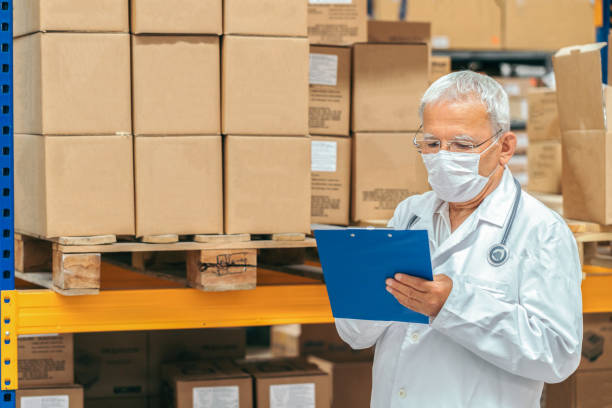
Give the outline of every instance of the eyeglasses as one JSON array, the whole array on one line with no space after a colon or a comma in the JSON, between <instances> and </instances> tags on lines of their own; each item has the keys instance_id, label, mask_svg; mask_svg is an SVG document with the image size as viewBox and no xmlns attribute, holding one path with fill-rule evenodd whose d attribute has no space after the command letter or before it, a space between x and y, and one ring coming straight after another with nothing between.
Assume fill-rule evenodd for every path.
<instances>
[{"instance_id":1,"label":"eyeglasses","mask_svg":"<svg viewBox=\"0 0 612 408\"><path fill-rule=\"evenodd\" d=\"M429 137L424 137L422 130L422 124L415 134L413 141L414 145L419 152L425 154L431 154L439 152L442 147L443 142L437 139ZM482 142L477 144L467 140L452 140L444 143L450 152L465 152L470 153L475 152L477 148L481 146L490 140L496 138L502 133L503 129L499 129L494 135Z\"/></svg>"}]
</instances>

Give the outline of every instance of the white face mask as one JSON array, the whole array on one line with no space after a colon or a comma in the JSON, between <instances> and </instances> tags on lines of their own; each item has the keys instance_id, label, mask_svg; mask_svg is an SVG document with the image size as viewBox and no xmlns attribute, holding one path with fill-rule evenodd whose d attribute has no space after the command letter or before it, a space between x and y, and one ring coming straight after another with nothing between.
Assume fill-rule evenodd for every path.
<instances>
[{"instance_id":1,"label":"white face mask","mask_svg":"<svg viewBox=\"0 0 612 408\"><path fill-rule=\"evenodd\" d=\"M428 181L434 191L439 198L448 202L459 203L469 201L478 195L485 187L494 171L489 176L485 177L479 174L479 164L481 155L488 151L491 147L497 143L497 140L480 153L472 153L450 152L445 150L441 150L437 153L433 154L423 154L421 155L428 172Z\"/></svg>"}]
</instances>

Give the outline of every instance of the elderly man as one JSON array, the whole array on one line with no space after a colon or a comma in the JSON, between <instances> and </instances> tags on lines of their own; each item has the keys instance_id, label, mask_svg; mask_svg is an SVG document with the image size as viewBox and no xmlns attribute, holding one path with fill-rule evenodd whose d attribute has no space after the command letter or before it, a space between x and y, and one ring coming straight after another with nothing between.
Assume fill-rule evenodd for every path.
<instances>
[{"instance_id":1,"label":"elderly man","mask_svg":"<svg viewBox=\"0 0 612 408\"><path fill-rule=\"evenodd\" d=\"M573 373L579 364L582 339L581 269L575 240L562 218L522 191L506 166L515 151L516 138L509 128L509 102L504 89L491 78L464 70L450 74L434 82L423 96L420 111L422 126L413 140L425 164L433 191L408 198L399 204L388 226L398 229L419 229L428 231L434 278L432 282L400 274L386 281L387 289L403 306L431 317L428 325L392 322L336 319L339 335L356 350L376 345L371 406L375 408L400 407L442 408L447 407L518 408L539 407L543 383L560 382Z\"/></svg>"}]
</instances>

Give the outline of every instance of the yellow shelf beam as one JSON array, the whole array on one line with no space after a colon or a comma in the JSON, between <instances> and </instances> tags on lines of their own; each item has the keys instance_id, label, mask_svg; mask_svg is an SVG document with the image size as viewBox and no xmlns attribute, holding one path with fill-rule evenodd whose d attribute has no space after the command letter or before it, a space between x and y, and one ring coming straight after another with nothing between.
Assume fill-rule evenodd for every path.
<instances>
[{"instance_id":1,"label":"yellow shelf beam","mask_svg":"<svg viewBox=\"0 0 612 408\"><path fill-rule=\"evenodd\" d=\"M325 285L258 286L255 290L214 293L206 293L193 289L168 289L103 291L97 296L65 297L48 290L34 290L16 291L17 305L17 334L28 334L141 330L251 326L297 323L325 323L333 321Z\"/></svg>"}]
</instances>

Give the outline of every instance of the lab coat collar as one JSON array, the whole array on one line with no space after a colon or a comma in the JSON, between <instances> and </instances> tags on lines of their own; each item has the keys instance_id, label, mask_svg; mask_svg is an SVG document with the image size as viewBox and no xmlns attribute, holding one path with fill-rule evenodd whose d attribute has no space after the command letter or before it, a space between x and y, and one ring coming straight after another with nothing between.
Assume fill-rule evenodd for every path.
<instances>
[{"instance_id":1,"label":"lab coat collar","mask_svg":"<svg viewBox=\"0 0 612 408\"><path fill-rule=\"evenodd\" d=\"M516 188L513 177L510 170L506 166L501 181L497 188L486 197L480 205L478 209L478 218L483 221L502 227L503 227L509 214L515 198Z\"/></svg>"}]
</instances>

